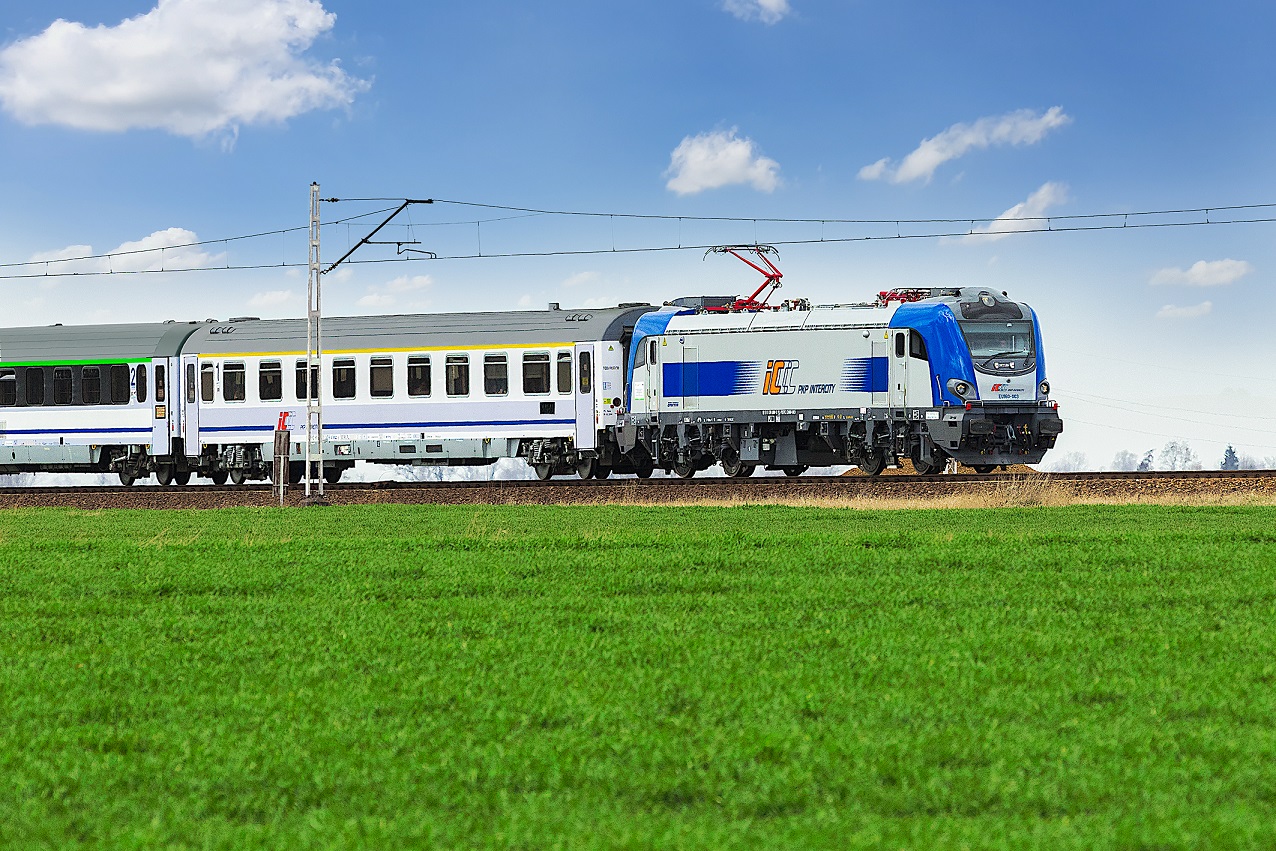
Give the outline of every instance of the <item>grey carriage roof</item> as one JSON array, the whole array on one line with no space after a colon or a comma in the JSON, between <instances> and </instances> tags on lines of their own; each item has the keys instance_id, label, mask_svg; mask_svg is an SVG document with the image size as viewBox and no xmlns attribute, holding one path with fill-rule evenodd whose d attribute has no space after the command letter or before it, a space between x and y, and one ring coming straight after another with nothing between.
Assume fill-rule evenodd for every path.
<instances>
[{"instance_id":1,"label":"grey carriage roof","mask_svg":"<svg viewBox=\"0 0 1276 851\"><path fill-rule=\"evenodd\" d=\"M193 323L149 323L139 324L72 326L53 326L0 329L0 366L31 365L82 362L104 362L149 359L153 357L170 357L178 355L183 343L200 325Z\"/></svg>"},{"instance_id":2,"label":"grey carriage roof","mask_svg":"<svg viewBox=\"0 0 1276 851\"><path fill-rule=\"evenodd\" d=\"M326 352L447 348L501 347L620 339L624 326L632 326L641 314L656 309L648 305L639 307L592 309L348 317L330 317L322 320L322 348ZM201 326L183 349L187 352L203 354L287 354L306 350L306 321L298 319L281 320L242 320Z\"/></svg>"}]
</instances>

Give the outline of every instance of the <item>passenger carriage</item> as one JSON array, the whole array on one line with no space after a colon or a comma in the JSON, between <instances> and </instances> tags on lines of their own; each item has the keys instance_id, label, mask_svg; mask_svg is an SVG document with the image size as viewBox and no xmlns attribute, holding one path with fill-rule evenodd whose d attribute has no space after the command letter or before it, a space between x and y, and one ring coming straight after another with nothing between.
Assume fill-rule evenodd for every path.
<instances>
[{"instance_id":1,"label":"passenger carriage","mask_svg":"<svg viewBox=\"0 0 1276 851\"><path fill-rule=\"evenodd\" d=\"M0 329L0 474L23 472L118 472L125 483L160 470L162 482L189 478L190 469L173 461L181 455L181 413L173 395L176 364L183 342L199 327L195 324L160 323L71 327L64 326Z\"/></svg>"},{"instance_id":2,"label":"passenger carriage","mask_svg":"<svg viewBox=\"0 0 1276 851\"><path fill-rule=\"evenodd\" d=\"M304 426L309 392L317 386L322 395L325 475L333 482L357 461L394 464L479 465L524 456L543 478L583 466L589 475L598 473L599 433L614 426L623 407L624 348L638 316L652 308L646 305L579 311L560 310L335 318L324 319L321 366L306 388L305 321L247 319L203 326L185 344L181 363L187 380L183 420L185 446L198 448L197 468L226 473L235 482L266 477L273 452L273 432L280 427L293 429L291 477L298 480L304 472Z\"/></svg>"}]
</instances>

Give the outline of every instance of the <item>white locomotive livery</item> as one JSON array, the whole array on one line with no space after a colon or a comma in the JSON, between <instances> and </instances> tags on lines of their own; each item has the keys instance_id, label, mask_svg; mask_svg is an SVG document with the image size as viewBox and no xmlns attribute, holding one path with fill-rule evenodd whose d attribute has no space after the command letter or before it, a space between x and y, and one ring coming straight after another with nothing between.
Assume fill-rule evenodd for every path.
<instances>
[{"instance_id":1,"label":"white locomotive livery","mask_svg":"<svg viewBox=\"0 0 1276 851\"><path fill-rule=\"evenodd\" d=\"M906 457L920 474L940 473L951 459L984 472L1000 465L1039 462L1063 429L1049 392L1039 325L1032 309L989 290L950 288L889 293L868 304L817 306L791 300L774 308L750 299L699 297L597 310L557 310L326 319L320 369L306 376L305 321L244 319L201 323L0 329L0 472L115 472L124 484L154 475L162 485L201 476L220 484L268 478L276 430L294 429L289 478L303 477L307 394L320 393L324 414L323 473L331 483L356 463L478 465L504 458L525 458L542 480L563 474L602 478L613 472L649 476L659 468L687 477L716 464L732 476L748 476L759 466L796 475L810 467L853 463L872 475Z\"/></svg>"}]
</instances>

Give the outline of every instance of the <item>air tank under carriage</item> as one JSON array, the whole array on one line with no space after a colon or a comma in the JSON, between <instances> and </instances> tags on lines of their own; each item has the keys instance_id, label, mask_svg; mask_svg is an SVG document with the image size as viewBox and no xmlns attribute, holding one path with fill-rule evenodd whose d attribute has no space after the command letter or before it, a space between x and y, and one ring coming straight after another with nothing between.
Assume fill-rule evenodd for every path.
<instances>
[{"instance_id":1,"label":"air tank under carriage","mask_svg":"<svg viewBox=\"0 0 1276 851\"><path fill-rule=\"evenodd\" d=\"M1063 429L1055 403L1050 400L1039 326L1031 308L988 289L951 288L886 292L873 304L815 306L789 301L779 308L731 310L712 298L685 299L638 319L630 349L627 414L618 425L616 451L630 457L650 456L654 465L688 476L719 462L729 475L749 475L758 465L795 475L810 467L854 463L871 475L905 457L923 474L941 472L950 458L984 472L1000 465L1039 462Z\"/></svg>"}]
</instances>

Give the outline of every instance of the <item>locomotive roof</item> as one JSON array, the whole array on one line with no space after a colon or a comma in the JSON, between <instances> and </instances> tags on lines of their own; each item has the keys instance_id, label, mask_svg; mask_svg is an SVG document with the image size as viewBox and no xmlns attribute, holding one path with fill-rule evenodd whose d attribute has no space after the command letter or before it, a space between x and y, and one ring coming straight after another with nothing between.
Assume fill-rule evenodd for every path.
<instances>
[{"instance_id":1,"label":"locomotive roof","mask_svg":"<svg viewBox=\"0 0 1276 851\"><path fill-rule=\"evenodd\" d=\"M322 345L325 352L526 346L601 340L619 340L626 325L632 327L640 315L656 308L647 305L598 309L525 311L345 317L324 317L322 324ZM256 354L305 352L306 346L306 321L301 319L267 320L248 319L200 326L184 350L206 354Z\"/></svg>"},{"instance_id":2,"label":"locomotive roof","mask_svg":"<svg viewBox=\"0 0 1276 851\"><path fill-rule=\"evenodd\" d=\"M76 362L102 362L132 360L177 356L184 341L200 326L195 323L149 323L131 324L75 326L50 326L0 329L0 366Z\"/></svg>"}]
</instances>

